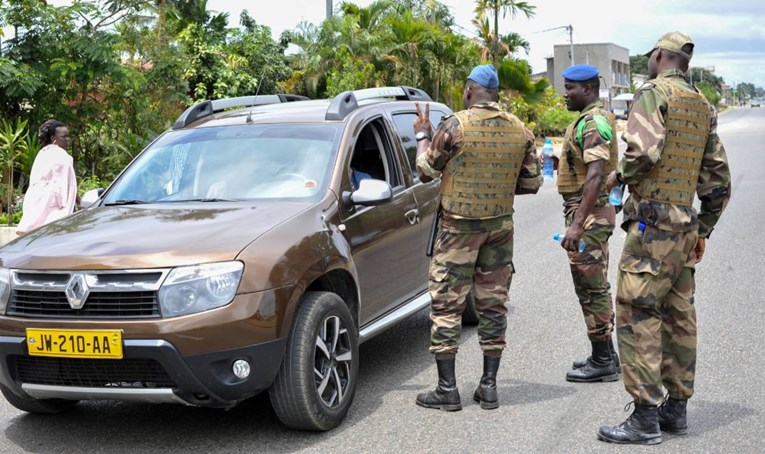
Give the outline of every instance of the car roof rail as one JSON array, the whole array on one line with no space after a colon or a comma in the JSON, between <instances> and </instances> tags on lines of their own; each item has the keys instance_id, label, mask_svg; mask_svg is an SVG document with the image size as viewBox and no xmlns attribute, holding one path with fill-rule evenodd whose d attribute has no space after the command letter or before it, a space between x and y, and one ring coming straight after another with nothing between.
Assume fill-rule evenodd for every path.
<instances>
[{"instance_id":1,"label":"car roof rail","mask_svg":"<svg viewBox=\"0 0 765 454\"><path fill-rule=\"evenodd\" d=\"M193 122L211 115L228 109L242 107L249 107L298 101L309 100L310 98L304 96L291 94L276 94L272 95L266 95L248 96L202 101L188 108L181 114L173 125L172 129L178 129L186 127Z\"/></svg>"},{"instance_id":2,"label":"car roof rail","mask_svg":"<svg viewBox=\"0 0 765 454\"><path fill-rule=\"evenodd\" d=\"M432 101L431 97L424 91L417 88L405 86L398 86L396 87L382 87L370 88L352 91L346 91L336 96L331 102L325 117L326 120L343 120L350 113L359 107L357 102L365 99L386 98L394 98L398 100L419 101Z\"/></svg>"}]
</instances>

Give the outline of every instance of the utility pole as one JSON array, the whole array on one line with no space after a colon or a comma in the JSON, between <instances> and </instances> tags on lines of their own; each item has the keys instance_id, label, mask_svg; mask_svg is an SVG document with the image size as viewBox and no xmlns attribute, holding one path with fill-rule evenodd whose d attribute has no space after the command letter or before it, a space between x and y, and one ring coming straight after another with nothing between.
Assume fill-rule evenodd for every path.
<instances>
[{"instance_id":1,"label":"utility pole","mask_svg":"<svg viewBox=\"0 0 765 454\"><path fill-rule=\"evenodd\" d=\"M333 13L333 1L331 0L326 0L326 18L328 19L332 17Z\"/></svg>"},{"instance_id":2,"label":"utility pole","mask_svg":"<svg viewBox=\"0 0 765 454\"><path fill-rule=\"evenodd\" d=\"M571 62L572 67L575 63L574 53L573 36L573 28L571 24L568 25L557 27L552 28L539 31L533 33L542 33L561 29L565 29L568 33L569 37L569 46L570 50L569 50Z\"/></svg>"}]
</instances>

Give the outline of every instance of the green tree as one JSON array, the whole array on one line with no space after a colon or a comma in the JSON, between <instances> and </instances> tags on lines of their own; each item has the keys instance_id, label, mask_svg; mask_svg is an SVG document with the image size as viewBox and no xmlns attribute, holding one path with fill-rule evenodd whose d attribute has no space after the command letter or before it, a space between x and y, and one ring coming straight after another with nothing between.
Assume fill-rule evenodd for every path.
<instances>
[{"instance_id":1,"label":"green tree","mask_svg":"<svg viewBox=\"0 0 765 454\"><path fill-rule=\"evenodd\" d=\"M526 16L526 18L532 18L535 14L536 7L525 1L507 0L477 0L475 12L478 17L484 17L488 14L492 16L494 21L492 50L493 59L495 66L499 63L501 40L499 30L499 16L501 12L504 19L509 13L513 19L520 13Z\"/></svg>"},{"instance_id":2,"label":"green tree","mask_svg":"<svg viewBox=\"0 0 765 454\"><path fill-rule=\"evenodd\" d=\"M629 57L630 70L632 75L637 74L647 75L648 73L647 63L649 58L644 55L634 55Z\"/></svg>"},{"instance_id":3,"label":"green tree","mask_svg":"<svg viewBox=\"0 0 765 454\"><path fill-rule=\"evenodd\" d=\"M0 131L0 165L2 165L3 173L6 180L6 204L8 224L10 226L12 222L12 211L14 195L14 175L15 161L24 151L26 147L27 125L27 121L18 119L14 125L3 119Z\"/></svg>"},{"instance_id":4,"label":"green tree","mask_svg":"<svg viewBox=\"0 0 765 454\"><path fill-rule=\"evenodd\" d=\"M708 82L700 82L695 84L696 88L704 95L709 103L716 107L717 107L721 99L721 95L716 86L712 82Z\"/></svg>"}]
</instances>

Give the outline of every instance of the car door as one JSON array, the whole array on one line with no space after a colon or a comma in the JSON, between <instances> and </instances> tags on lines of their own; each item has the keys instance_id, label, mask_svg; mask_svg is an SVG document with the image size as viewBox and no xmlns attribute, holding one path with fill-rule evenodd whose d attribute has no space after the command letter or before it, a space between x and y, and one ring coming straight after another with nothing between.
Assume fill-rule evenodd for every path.
<instances>
[{"instance_id":1,"label":"car door","mask_svg":"<svg viewBox=\"0 0 765 454\"><path fill-rule=\"evenodd\" d=\"M346 174L343 180L343 191L354 190L351 174L352 170L376 179L387 181L394 191L391 202L376 206L345 205L340 211L351 246L360 286L360 323L363 325L383 315L411 297L420 284L421 274L420 262L414 253L421 249L420 230L421 219L413 190L404 183L402 162L398 158L389 133L390 126L380 115L361 126L351 153L346 162Z\"/></svg>"},{"instance_id":2,"label":"car door","mask_svg":"<svg viewBox=\"0 0 765 454\"><path fill-rule=\"evenodd\" d=\"M400 145L406 154L405 170L411 181L411 185L420 213L422 221L418 226L418 235L421 243L417 256L424 286L427 287L427 280L428 270L430 259L424 254L433 229L433 218L436 207L440 182L440 178L424 183L420 180L416 166L416 151L417 143L414 136L413 122L417 115L415 110L410 109L394 109L389 112L397 134ZM430 119L434 130L443 118L453 113L445 106L430 104Z\"/></svg>"}]
</instances>

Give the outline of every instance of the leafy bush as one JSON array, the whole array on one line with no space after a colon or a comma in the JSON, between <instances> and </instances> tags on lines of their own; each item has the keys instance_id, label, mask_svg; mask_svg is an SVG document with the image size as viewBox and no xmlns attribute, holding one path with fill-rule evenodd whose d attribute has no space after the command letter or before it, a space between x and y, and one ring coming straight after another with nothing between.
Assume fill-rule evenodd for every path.
<instances>
[{"instance_id":1,"label":"leafy bush","mask_svg":"<svg viewBox=\"0 0 765 454\"><path fill-rule=\"evenodd\" d=\"M537 127L539 133L546 135L562 135L565 131L569 124L575 120L577 116L577 112L569 112L566 108L562 109L558 107L548 108L540 113L539 115Z\"/></svg>"},{"instance_id":2,"label":"leafy bush","mask_svg":"<svg viewBox=\"0 0 765 454\"><path fill-rule=\"evenodd\" d=\"M530 128L536 135L562 135L569 124L576 119L577 113L568 111L563 97L557 94L553 88L547 88L538 103L531 104L519 96L510 97L502 94L500 101L510 112L514 114Z\"/></svg>"},{"instance_id":3,"label":"leafy bush","mask_svg":"<svg viewBox=\"0 0 765 454\"><path fill-rule=\"evenodd\" d=\"M81 196L86 192L93 189L106 188L106 183L99 179L99 177L94 175L85 178L80 181L78 185L78 194Z\"/></svg>"},{"instance_id":4,"label":"leafy bush","mask_svg":"<svg viewBox=\"0 0 765 454\"><path fill-rule=\"evenodd\" d=\"M18 211L19 212L14 212L12 215L12 225L18 225L19 222L22 216L22 212ZM8 217L7 213L0 213L0 225L11 225L9 224L8 223Z\"/></svg>"}]
</instances>

